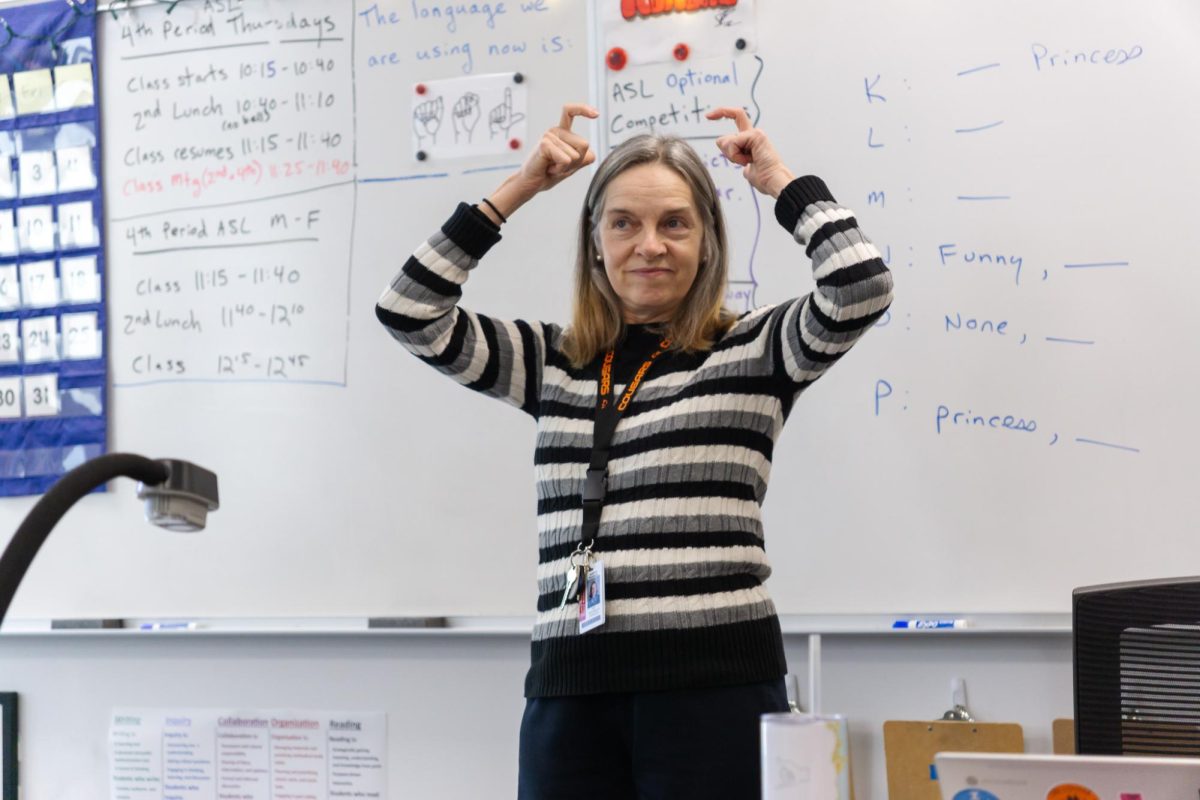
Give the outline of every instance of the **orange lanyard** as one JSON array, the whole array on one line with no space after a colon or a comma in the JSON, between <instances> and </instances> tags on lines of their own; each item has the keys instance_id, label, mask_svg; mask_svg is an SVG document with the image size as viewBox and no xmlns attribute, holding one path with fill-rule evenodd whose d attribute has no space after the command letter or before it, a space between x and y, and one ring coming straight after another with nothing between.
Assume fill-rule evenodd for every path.
<instances>
[{"instance_id":1,"label":"orange lanyard","mask_svg":"<svg viewBox=\"0 0 1200 800\"><path fill-rule=\"evenodd\" d=\"M655 360L670 347L670 339L663 339L656 350L648 356L630 381L617 406L617 413L624 412L640 385L645 375ZM615 357L615 350L609 350L606 354L601 367L599 391L598 412L607 409L612 391L612 367Z\"/></svg>"},{"instance_id":2,"label":"orange lanyard","mask_svg":"<svg viewBox=\"0 0 1200 800\"><path fill-rule=\"evenodd\" d=\"M617 403L612 405L612 368L615 357L615 350L609 350L602 361L595 420L592 452L582 494L583 516L581 546L590 551L598 529L600 514L606 492L607 465L609 458L609 447L621 414L625 411L654 361L670 347L670 339L663 339L656 350L648 356L634 375Z\"/></svg>"}]
</instances>

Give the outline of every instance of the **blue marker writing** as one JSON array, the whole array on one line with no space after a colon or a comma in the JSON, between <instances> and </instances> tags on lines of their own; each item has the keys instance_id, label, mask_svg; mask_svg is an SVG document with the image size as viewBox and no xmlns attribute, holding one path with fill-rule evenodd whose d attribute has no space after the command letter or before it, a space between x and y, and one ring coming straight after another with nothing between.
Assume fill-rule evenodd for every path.
<instances>
[{"instance_id":1,"label":"blue marker writing","mask_svg":"<svg viewBox=\"0 0 1200 800\"><path fill-rule=\"evenodd\" d=\"M145 631L165 631L188 630L196 630L198 627L197 622L171 621L165 622L149 622L140 624L139 629Z\"/></svg>"},{"instance_id":2,"label":"blue marker writing","mask_svg":"<svg viewBox=\"0 0 1200 800\"><path fill-rule=\"evenodd\" d=\"M969 621L964 619L902 619L893 622L892 628L902 630L928 630L961 629L969 627Z\"/></svg>"}]
</instances>

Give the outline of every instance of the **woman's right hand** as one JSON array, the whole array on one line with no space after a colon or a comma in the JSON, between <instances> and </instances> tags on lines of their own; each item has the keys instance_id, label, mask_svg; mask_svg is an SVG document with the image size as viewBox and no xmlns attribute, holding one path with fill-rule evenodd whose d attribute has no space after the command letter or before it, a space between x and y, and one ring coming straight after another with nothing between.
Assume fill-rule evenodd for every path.
<instances>
[{"instance_id":1,"label":"woman's right hand","mask_svg":"<svg viewBox=\"0 0 1200 800\"><path fill-rule=\"evenodd\" d=\"M478 205L478 209L498 225L537 194L556 185L580 169L595 162L596 156L586 139L571 131L573 119L579 116L595 119L600 113L594 108L581 102L564 105L559 125L551 128L544 133L537 146L529 155L518 171L509 176L499 188L489 196L490 206L486 203Z\"/></svg>"},{"instance_id":2,"label":"woman's right hand","mask_svg":"<svg viewBox=\"0 0 1200 800\"><path fill-rule=\"evenodd\" d=\"M537 147L530 154L518 172L519 179L525 188L532 193L544 191L556 185L580 169L593 163L597 159L587 140L575 133L571 129L574 118L580 116L595 120L600 113L589 105L578 103L565 104L558 125L547 130L542 136Z\"/></svg>"}]
</instances>

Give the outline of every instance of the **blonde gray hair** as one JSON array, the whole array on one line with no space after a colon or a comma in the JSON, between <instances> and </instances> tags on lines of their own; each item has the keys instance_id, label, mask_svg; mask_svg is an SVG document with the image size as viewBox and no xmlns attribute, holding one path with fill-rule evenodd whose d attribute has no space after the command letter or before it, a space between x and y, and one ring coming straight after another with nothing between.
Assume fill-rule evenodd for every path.
<instances>
[{"instance_id":1,"label":"blonde gray hair","mask_svg":"<svg viewBox=\"0 0 1200 800\"><path fill-rule=\"evenodd\" d=\"M625 332L621 301L612 287L600 256L600 220L603 214L607 190L613 179L628 169L645 164L663 164L680 176L690 189L702 229L700 264L694 281L673 319L663 325L664 335L672 340L672 348L688 352L707 350L733 324L734 316L724 305L728 275L728 248L726 230L714 183L701 158L691 146L678 137L647 134L630 139L617 146L599 166L590 183L579 224L577 257L574 272L573 317L564 342L564 352L577 369L616 345Z\"/></svg>"}]
</instances>

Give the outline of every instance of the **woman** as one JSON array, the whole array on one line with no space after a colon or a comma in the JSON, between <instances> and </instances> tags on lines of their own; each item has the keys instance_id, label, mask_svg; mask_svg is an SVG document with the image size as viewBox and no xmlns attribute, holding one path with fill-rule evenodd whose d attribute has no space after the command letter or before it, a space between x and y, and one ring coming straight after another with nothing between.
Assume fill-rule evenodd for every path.
<instances>
[{"instance_id":1,"label":"woman","mask_svg":"<svg viewBox=\"0 0 1200 800\"><path fill-rule=\"evenodd\" d=\"M742 109L718 108L708 118L734 120L737 132L717 138L717 145L758 191L776 198L776 217L812 257L818 290L806 297L736 316L723 308L728 259L725 229L713 182L696 153L680 139L643 136L618 146L596 170L581 214L572 325L499 321L459 308L460 285L500 235L500 228L523 204L596 160L587 142L571 129L575 116L598 117L587 105L570 104L519 170L476 206L461 204L448 222L416 251L378 302L377 316L406 348L460 382L516 406L537 419L535 466L538 494L539 596L520 745L520 798L758 798L758 716L787 708L783 679L786 669L779 624L763 582L769 575L760 516L775 440L796 399L876 321L891 301L891 277L876 251L817 177L794 178L762 131L753 128ZM602 602L586 606L580 598L596 591Z\"/></svg>"}]
</instances>

